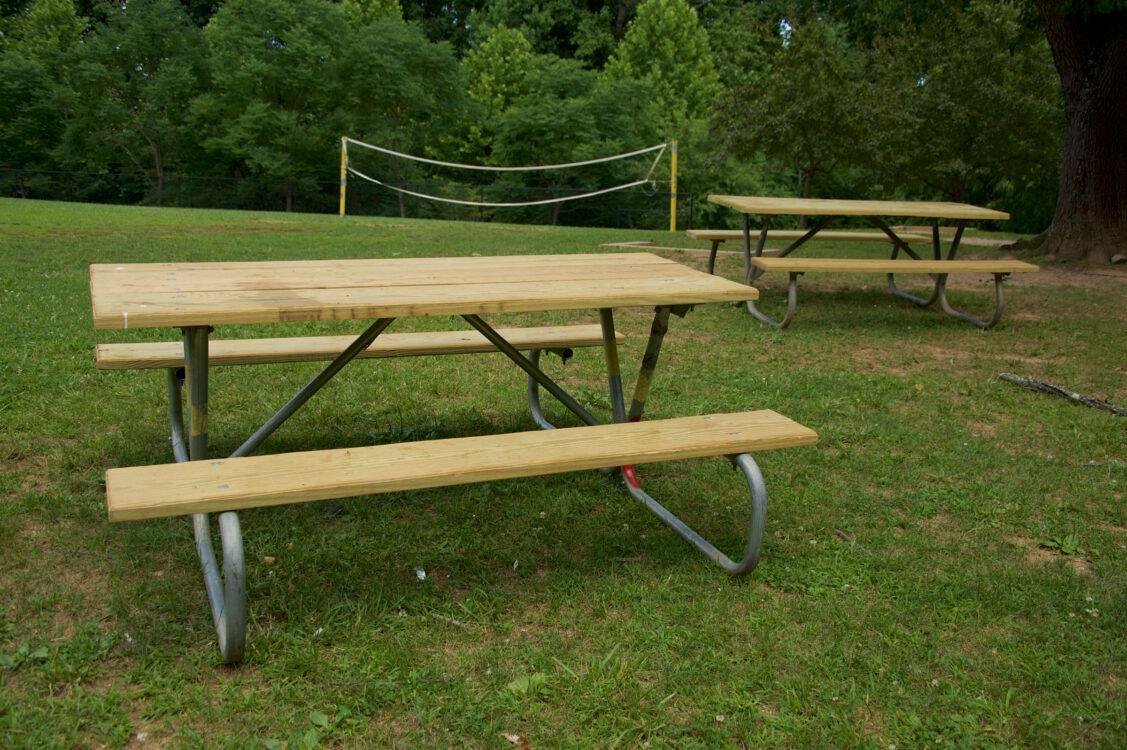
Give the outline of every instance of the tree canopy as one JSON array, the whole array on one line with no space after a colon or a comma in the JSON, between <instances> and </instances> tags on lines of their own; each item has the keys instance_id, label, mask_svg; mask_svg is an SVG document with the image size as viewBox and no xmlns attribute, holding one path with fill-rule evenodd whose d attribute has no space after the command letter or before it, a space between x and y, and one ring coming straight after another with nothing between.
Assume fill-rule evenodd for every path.
<instances>
[{"instance_id":1,"label":"tree canopy","mask_svg":"<svg viewBox=\"0 0 1127 750\"><path fill-rule=\"evenodd\" d=\"M94 0L0 1L0 160L5 167L131 172L144 175L157 194L167 173L332 180L342 134L434 158L501 164L571 161L679 139L682 189L710 192L765 192L830 197L949 199L999 207L1014 215L1007 228L1032 233L1064 225L1059 200L1073 183L1060 182L1061 148L1085 104L1069 99L1071 76L1125 59L1127 2L1117 0L979 0L829 2L825 0L716 0L698 5L681 0L443 0L134 0L120 4ZM638 177L616 165L572 180L604 187ZM1098 193L1126 184L1123 146L1114 146L1103 158L1119 182L1102 182ZM562 187L560 175L478 181ZM401 165L413 178L457 182L468 177ZM1097 111L1114 122L1120 107Z\"/></svg>"}]
</instances>

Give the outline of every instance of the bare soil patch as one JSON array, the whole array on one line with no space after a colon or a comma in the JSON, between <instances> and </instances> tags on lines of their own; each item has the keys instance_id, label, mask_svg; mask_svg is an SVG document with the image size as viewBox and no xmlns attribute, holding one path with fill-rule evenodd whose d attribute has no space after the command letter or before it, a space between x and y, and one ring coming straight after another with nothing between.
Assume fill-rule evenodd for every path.
<instances>
[{"instance_id":1,"label":"bare soil patch","mask_svg":"<svg viewBox=\"0 0 1127 750\"><path fill-rule=\"evenodd\" d=\"M1024 550L1024 562L1029 566L1035 566L1046 565L1064 556L1065 561L1077 575L1084 575L1091 572L1088 560L1082 556L1078 555L1065 556L1055 551L1041 546L1037 540L1025 537L1013 535L1006 537L1007 541Z\"/></svg>"}]
</instances>

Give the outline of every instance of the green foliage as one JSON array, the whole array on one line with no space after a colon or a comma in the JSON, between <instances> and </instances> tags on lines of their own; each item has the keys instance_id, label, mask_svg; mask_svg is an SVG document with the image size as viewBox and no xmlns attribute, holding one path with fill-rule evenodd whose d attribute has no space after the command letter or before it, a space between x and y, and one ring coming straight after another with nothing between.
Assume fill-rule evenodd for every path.
<instances>
[{"instance_id":1,"label":"green foliage","mask_svg":"<svg viewBox=\"0 0 1127 750\"><path fill-rule=\"evenodd\" d=\"M364 139L369 137L385 146L402 147L421 155L439 150L442 136L455 127L466 105L464 74L449 45L429 43L417 25L382 16L362 27L343 44L335 71L341 88L327 108L331 108L337 135L345 133Z\"/></svg>"},{"instance_id":2,"label":"green foliage","mask_svg":"<svg viewBox=\"0 0 1127 750\"><path fill-rule=\"evenodd\" d=\"M13 51L2 51L0 55L0 166L47 169L54 165L50 155L64 131L62 100L63 94L42 63L21 56Z\"/></svg>"},{"instance_id":3,"label":"green foliage","mask_svg":"<svg viewBox=\"0 0 1127 750\"><path fill-rule=\"evenodd\" d=\"M623 40L606 66L606 74L613 79L629 79L647 82L654 92L664 130L676 136L678 126L686 120L707 116L719 90L718 80L709 47L707 34L699 24L696 12L683 0L647 0L639 6Z\"/></svg>"},{"instance_id":4,"label":"green foliage","mask_svg":"<svg viewBox=\"0 0 1127 750\"><path fill-rule=\"evenodd\" d=\"M804 197L814 194L815 177L870 157L867 143L875 108L881 105L880 97L873 97L865 76L864 57L846 41L841 29L828 22L817 20L791 27L787 35L777 34L761 69L750 69L732 85L739 94L727 97L720 120L727 134L727 147L734 155L746 158L761 152L781 168L790 169L796 177L793 192Z\"/></svg>"},{"instance_id":5,"label":"green foliage","mask_svg":"<svg viewBox=\"0 0 1127 750\"><path fill-rule=\"evenodd\" d=\"M229 0L204 30L208 51L209 91L192 102L195 118L204 133L203 145L234 163L242 164L251 174L286 178L317 175L323 163L330 163L339 134L333 131L330 117L341 98L342 82L338 72L350 34L346 16L340 6L313 0Z\"/></svg>"},{"instance_id":6,"label":"green foliage","mask_svg":"<svg viewBox=\"0 0 1127 750\"><path fill-rule=\"evenodd\" d=\"M84 28L84 20L76 14L74 4L71 0L34 0L22 12L8 16L0 30L0 49L11 49L28 58L54 63L57 56L79 42Z\"/></svg>"},{"instance_id":7,"label":"green foliage","mask_svg":"<svg viewBox=\"0 0 1127 750\"><path fill-rule=\"evenodd\" d=\"M523 675L508 683L505 687L513 697L519 701L528 701L543 697L549 692L549 683L548 676L541 672L536 672L529 675Z\"/></svg>"},{"instance_id":8,"label":"green foliage","mask_svg":"<svg viewBox=\"0 0 1127 750\"><path fill-rule=\"evenodd\" d=\"M381 17L402 18L402 10L398 0L342 0L341 5L348 16L351 23L357 27L363 26Z\"/></svg>"},{"instance_id":9,"label":"green foliage","mask_svg":"<svg viewBox=\"0 0 1127 750\"><path fill-rule=\"evenodd\" d=\"M544 57L527 80L529 93L517 99L498 117L491 160L500 165L557 164L602 157L653 145L656 135L638 127L639 123L654 122L652 91L645 82L611 79L588 70L576 61ZM519 184L541 188L545 187L595 189L624 183L627 176L641 177L647 165L636 160L626 168L634 171L624 175L623 165L615 162L587 167L581 171L565 170L519 173L499 179L497 184Z\"/></svg>"},{"instance_id":10,"label":"green foliage","mask_svg":"<svg viewBox=\"0 0 1127 750\"><path fill-rule=\"evenodd\" d=\"M520 31L499 26L492 29L481 43L470 50L463 60L469 82L468 94L474 100L486 107L486 117L500 113L515 99L529 92L528 77L531 72L534 59L531 45Z\"/></svg>"},{"instance_id":11,"label":"green foliage","mask_svg":"<svg viewBox=\"0 0 1127 750\"><path fill-rule=\"evenodd\" d=\"M568 59L575 58L596 69L603 68L624 35L638 4L638 0L620 0L613 2L574 0L496 0L484 5L473 13L471 27L487 31L500 25L519 30L531 44L534 52Z\"/></svg>"},{"instance_id":12,"label":"green foliage","mask_svg":"<svg viewBox=\"0 0 1127 750\"><path fill-rule=\"evenodd\" d=\"M201 35L174 0L136 0L124 10L114 12L106 24L96 28L83 43L72 50L67 59L67 83L75 91L68 126L59 152L65 163L89 170L135 171L160 180L166 171L184 166L194 145L190 140L189 106L198 91L203 60Z\"/></svg>"},{"instance_id":13,"label":"green foliage","mask_svg":"<svg viewBox=\"0 0 1127 750\"><path fill-rule=\"evenodd\" d=\"M995 195L999 205L1009 205L1015 196L1045 183L1055 188L1063 127L1063 113L1058 81L1045 39L1027 40L1018 3L977 0L955 15L935 35L905 34L890 38L876 51L886 63L885 95L902 107L894 128L885 128L882 148L885 164L919 195L941 196L950 200L989 203ZM1038 226L1024 226L1027 231L1037 231Z\"/></svg>"},{"instance_id":14,"label":"green foliage","mask_svg":"<svg viewBox=\"0 0 1127 750\"><path fill-rule=\"evenodd\" d=\"M689 3L684 0L500 0L496 2L268 0L142 0L122 2L37 0L2 5L0 47L5 102L0 103L0 161L14 167L120 171L143 175L156 201L164 173L291 180L335 179L339 137L346 134L417 154L483 164L551 150L572 162L556 144L591 144L592 149L680 141L679 191L959 199L1007 209L1014 231L1040 231L1054 212L1063 125L1058 84L1034 7L1024 0L940 0L837 3L818 0ZM398 162L385 171L404 181L437 181L459 191L467 176ZM575 184L621 184L629 169L577 178ZM1067 4L1076 14L1119 12L1117 2ZM514 142L514 132L528 134L531 122L546 128L525 145ZM703 208L706 221L730 221L730 215ZM559 94L558 79L584 88ZM564 185L554 178L540 178L526 185Z\"/></svg>"}]
</instances>

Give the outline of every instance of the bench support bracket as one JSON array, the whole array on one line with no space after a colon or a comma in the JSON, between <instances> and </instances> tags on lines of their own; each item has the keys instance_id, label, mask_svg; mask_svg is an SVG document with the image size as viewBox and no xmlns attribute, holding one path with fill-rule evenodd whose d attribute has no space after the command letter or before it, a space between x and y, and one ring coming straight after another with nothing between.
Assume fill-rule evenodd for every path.
<instances>
[{"instance_id":1,"label":"bench support bracket","mask_svg":"<svg viewBox=\"0 0 1127 750\"><path fill-rule=\"evenodd\" d=\"M757 566L762 552L767 510L767 495L764 481L758 466L749 454L744 453L729 457L742 472L748 483L751 500L750 514L746 545L742 556L738 562L734 561L644 491L640 486L632 467L622 467L627 489L632 497L642 503L669 528L680 537L694 546L731 576L738 577L746 574Z\"/></svg>"},{"instance_id":2,"label":"bench support bracket","mask_svg":"<svg viewBox=\"0 0 1127 750\"><path fill-rule=\"evenodd\" d=\"M744 553L739 562L734 562L717 548L643 490L640 485L634 466L621 466L622 476L630 496L642 504L677 535L691 544L732 576L742 576L755 568L761 556L767 507L767 496L764 482L756 462L747 453L729 457L743 472L748 484L751 497L751 510L747 542ZM657 307L655 313L629 411L624 414L624 399L617 371L618 359L616 354L608 359L608 367L612 367L609 380L615 422L640 421L653 379L663 339L667 332L670 312L678 312L668 307ZM608 348L613 346L613 324L611 320L609 339L605 333ZM604 316L604 332L608 326L609 314Z\"/></svg>"}]
</instances>

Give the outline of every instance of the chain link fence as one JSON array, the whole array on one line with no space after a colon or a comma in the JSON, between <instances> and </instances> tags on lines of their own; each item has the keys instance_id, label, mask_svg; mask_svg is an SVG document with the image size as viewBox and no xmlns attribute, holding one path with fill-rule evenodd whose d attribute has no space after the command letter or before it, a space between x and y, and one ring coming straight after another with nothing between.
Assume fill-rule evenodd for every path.
<instances>
[{"instance_id":1,"label":"chain link fence","mask_svg":"<svg viewBox=\"0 0 1127 750\"><path fill-rule=\"evenodd\" d=\"M278 180L165 175L160 180L144 174L94 173L0 168L0 197L128 205L140 205L336 214L339 209L339 182L324 180ZM348 182L346 214L352 215L644 229L668 229L671 193L662 191L624 190L588 198L540 206L498 208L457 205L418 198L359 181ZM492 203L536 201L585 194L588 189L540 188L514 186L469 186L425 183L396 185L409 191L453 199ZM694 193L677 193L677 227L692 228Z\"/></svg>"}]
</instances>

